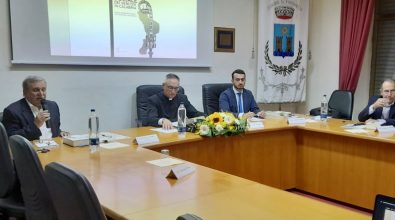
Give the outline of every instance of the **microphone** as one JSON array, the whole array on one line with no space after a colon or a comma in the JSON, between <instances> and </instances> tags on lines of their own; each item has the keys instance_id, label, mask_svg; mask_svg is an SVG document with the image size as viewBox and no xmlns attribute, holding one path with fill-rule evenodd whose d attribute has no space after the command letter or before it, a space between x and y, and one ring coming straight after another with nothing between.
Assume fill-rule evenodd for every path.
<instances>
[{"instance_id":1,"label":"microphone","mask_svg":"<svg viewBox=\"0 0 395 220\"><path fill-rule=\"evenodd\" d=\"M41 102L42 109L45 111L46 110L48 110L47 103L46 105L46 100L44 99L42 99ZM47 129L48 128L50 128L50 122L48 119L47 121L45 121Z\"/></svg>"}]
</instances>

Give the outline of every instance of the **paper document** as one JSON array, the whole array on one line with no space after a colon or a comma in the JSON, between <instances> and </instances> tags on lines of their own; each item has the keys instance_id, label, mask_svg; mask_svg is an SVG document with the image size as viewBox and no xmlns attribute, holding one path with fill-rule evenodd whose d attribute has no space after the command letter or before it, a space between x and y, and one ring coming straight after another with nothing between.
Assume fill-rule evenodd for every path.
<instances>
[{"instance_id":1,"label":"paper document","mask_svg":"<svg viewBox=\"0 0 395 220\"><path fill-rule=\"evenodd\" d=\"M349 129L363 129L367 126L365 125L361 125L349 124L345 124L347 125L343 125L342 128Z\"/></svg>"},{"instance_id":2,"label":"paper document","mask_svg":"<svg viewBox=\"0 0 395 220\"><path fill-rule=\"evenodd\" d=\"M157 135L155 134L150 135L140 136L136 137L136 141L138 145L143 145L147 144L158 143L159 141L159 139Z\"/></svg>"},{"instance_id":3,"label":"paper document","mask_svg":"<svg viewBox=\"0 0 395 220\"><path fill-rule=\"evenodd\" d=\"M265 120L263 118L253 117L252 117L247 120L250 122L262 122Z\"/></svg>"},{"instance_id":4,"label":"paper document","mask_svg":"<svg viewBox=\"0 0 395 220\"><path fill-rule=\"evenodd\" d=\"M261 122L251 122L251 120L248 124L249 128L248 126L248 130L258 129L262 129L264 128L264 124Z\"/></svg>"},{"instance_id":5,"label":"paper document","mask_svg":"<svg viewBox=\"0 0 395 220\"><path fill-rule=\"evenodd\" d=\"M179 131L175 128L171 129L156 128L150 130L162 133L175 133Z\"/></svg>"},{"instance_id":6,"label":"paper document","mask_svg":"<svg viewBox=\"0 0 395 220\"><path fill-rule=\"evenodd\" d=\"M38 142L35 142L35 145L40 148L45 148L57 146L59 145L54 141L52 140L49 141L43 141L42 143Z\"/></svg>"},{"instance_id":7,"label":"paper document","mask_svg":"<svg viewBox=\"0 0 395 220\"><path fill-rule=\"evenodd\" d=\"M125 147L127 147L130 145L118 142L111 142L109 143L101 143L100 146L102 148L109 149L113 149Z\"/></svg>"},{"instance_id":8,"label":"paper document","mask_svg":"<svg viewBox=\"0 0 395 220\"><path fill-rule=\"evenodd\" d=\"M306 119L305 118L295 117L288 117L288 121L289 125L304 125L306 123Z\"/></svg>"},{"instance_id":9,"label":"paper document","mask_svg":"<svg viewBox=\"0 0 395 220\"><path fill-rule=\"evenodd\" d=\"M352 133L368 133L368 131L364 129L358 128L356 129L345 129L345 131Z\"/></svg>"},{"instance_id":10,"label":"paper document","mask_svg":"<svg viewBox=\"0 0 395 220\"><path fill-rule=\"evenodd\" d=\"M174 158L168 157L165 158L161 159L154 160L148 161L145 162L161 167L172 166L172 165L181 164L185 162Z\"/></svg>"}]
</instances>

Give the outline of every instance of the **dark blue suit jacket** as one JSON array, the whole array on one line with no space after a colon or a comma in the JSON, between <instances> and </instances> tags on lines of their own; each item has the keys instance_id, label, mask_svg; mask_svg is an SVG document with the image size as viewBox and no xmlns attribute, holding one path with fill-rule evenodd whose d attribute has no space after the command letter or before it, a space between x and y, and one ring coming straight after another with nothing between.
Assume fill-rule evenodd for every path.
<instances>
[{"instance_id":1,"label":"dark blue suit jacket","mask_svg":"<svg viewBox=\"0 0 395 220\"><path fill-rule=\"evenodd\" d=\"M238 110L236 96L233 90L232 86L221 93L219 99L219 107L221 111L228 112L232 112L236 117L238 114ZM243 107L244 113L251 112L258 113L260 110L255 101L252 93L250 90L244 89L242 94L243 102Z\"/></svg>"},{"instance_id":2,"label":"dark blue suit jacket","mask_svg":"<svg viewBox=\"0 0 395 220\"><path fill-rule=\"evenodd\" d=\"M20 135L31 141L38 139L42 135L40 130L34 123L34 116L25 98L23 98L18 101L11 104L6 108L4 109L2 122L6 129L8 136L16 135ZM53 137L57 137L60 136L60 117L59 108L56 102L51 101L47 100L46 102L48 110L50 113L50 120L49 120Z\"/></svg>"},{"instance_id":3,"label":"dark blue suit jacket","mask_svg":"<svg viewBox=\"0 0 395 220\"><path fill-rule=\"evenodd\" d=\"M374 96L369 99L368 104L364 109L360 112L358 117L359 121L363 122L371 118L372 119L381 119L382 117L382 112L383 108L377 108L373 113L369 115L369 107L374 103L381 97L379 96ZM395 125L395 105L390 106L389 117L390 118L386 119L386 123L383 125Z\"/></svg>"}]
</instances>

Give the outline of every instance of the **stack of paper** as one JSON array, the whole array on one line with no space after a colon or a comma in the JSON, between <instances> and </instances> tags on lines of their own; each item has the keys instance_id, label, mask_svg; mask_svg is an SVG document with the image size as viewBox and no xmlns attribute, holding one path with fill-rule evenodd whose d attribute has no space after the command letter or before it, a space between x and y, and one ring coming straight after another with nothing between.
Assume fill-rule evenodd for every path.
<instances>
[{"instance_id":1,"label":"stack of paper","mask_svg":"<svg viewBox=\"0 0 395 220\"><path fill-rule=\"evenodd\" d=\"M306 124L306 120L305 118L297 117L288 117L288 124L291 125L302 125Z\"/></svg>"},{"instance_id":2,"label":"stack of paper","mask_svg":"<svg viewBox=\"0 0 395 220\"><path fill-rule=\"evenodd\" d=\"M64 143L71 146L85 146L89 145L89 135L87 134L83 134L81 135L73 135L67 136L63 138L63 143ZM131 137L129 137L113 133L107 132L101 132L100 135L99 139L101 143L106 142L110 142L123 139L127 139Z\"/></svg>"}]
</instances>

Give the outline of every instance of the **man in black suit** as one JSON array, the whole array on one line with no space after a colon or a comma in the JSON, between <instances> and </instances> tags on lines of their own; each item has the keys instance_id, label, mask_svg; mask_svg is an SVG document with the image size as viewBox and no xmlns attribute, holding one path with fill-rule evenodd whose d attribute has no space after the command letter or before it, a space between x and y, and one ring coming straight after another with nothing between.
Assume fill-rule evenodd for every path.
<instances>
[{"instance_id":1,"label":"man in black suit","mask_svg":"<svg viewBox=\"0 0 395 220\"><path fill-rule=\"evenodd\" d=\"M394 104L395 98L395 81L392 79L386 79L382 84L380 91L380 96L374 96L370 98L367 106L360 112L358 117L359 121L364 122L370 119L382 120L383 125L395 125L395 108Z\"/></svg>"},{"instance_id":2,"label":"man in black suit","mask_svg":"<svg viewBox=\"0 0 395 220\"><path fill-rule=\"evenodd\" d=\"M46 94L47 84L44 78L36 76L28 76L22 83L24 98L11 104L4 109L2 122L6 128L8 136L16 135L20 135L29 140L35 140L40 138L44 132L51 131L53 137L60 136L60 117L59 108L56 102L46 100ZM45 105L43 110L42 104Z\"/></svg>"},{"instance_id":3,"label":"man in black suit","mask_svg":"<svg viewBox=\"0 0 395 220\"><path fill-rule=\"evenodd\" d=\"M186 95L182 94L178 94L179 86L179 77L174 74L167 74L165 80L163 84L163 91L157 94L152 95L148 100L148 121L143 123L144 125L157 126L161 126L165 129L171 129L172 127L171 122L177 121L177 110L181 103L183 103L186 109L188 119L191 118L200 116L204 116L204 113L197 111L193 105L189 101Z\"/></svg>"}]
</instances>

